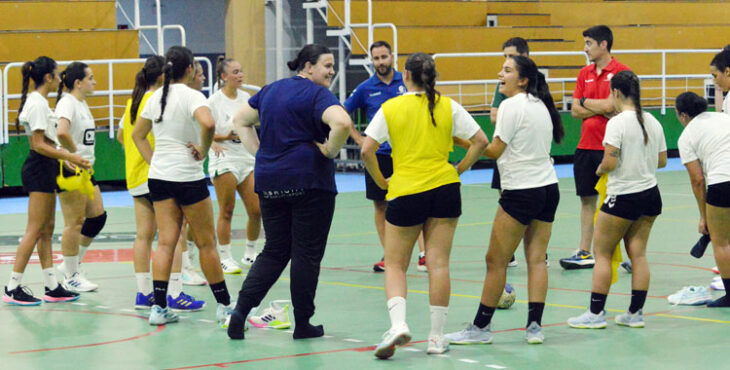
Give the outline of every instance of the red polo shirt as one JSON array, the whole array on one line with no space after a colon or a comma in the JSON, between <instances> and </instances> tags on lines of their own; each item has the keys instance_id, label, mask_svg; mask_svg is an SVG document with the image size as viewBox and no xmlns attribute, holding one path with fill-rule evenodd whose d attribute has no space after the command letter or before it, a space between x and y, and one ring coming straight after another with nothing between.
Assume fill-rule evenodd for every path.
<instances>
[{"instance_id":1,"label":"red polo shirt","mask_svg":"<svg viewBox=\"0 0 730 370\"><path fill-rule=\"evenodd\" d=\"M605 99L610 97L610 79L619 72L630 68L622 64L612 57L610 63L602 70L600 75L597 74L595 62L581 69L577 78L575 91L572 98L579 99L584 97L590 99ZM605 150L602 144L608 119L604 116L600 115L596 115L583 120L580 140L577 147L578 149L593 150Z\"/></svg>"}]
</instances>

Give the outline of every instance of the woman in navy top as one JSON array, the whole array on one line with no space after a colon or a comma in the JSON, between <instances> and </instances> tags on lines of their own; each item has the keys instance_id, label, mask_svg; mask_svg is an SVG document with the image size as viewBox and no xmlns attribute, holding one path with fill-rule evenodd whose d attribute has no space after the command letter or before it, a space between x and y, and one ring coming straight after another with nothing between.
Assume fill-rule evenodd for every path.
<instances>
[{"instance_id":1,"label":"woman in navy top","mask_svg":"<svg viewBox=\"0 0 730 370\"><path fill-rule=\"evenodd\" d=\"M263 224L267 239L262 252L256 259L243 283L228 330L230 339L244 339L244 323L247 313L259 304L291 259L291 292L296 324L293 335L295 339L318 337L324 335L323 326L313 326L308 322L314 313L314 299L320 268L334 211L336 191L334 176L335 166L333 160L345 143L352 125L350 117L334 95L328 89L334 72L334 56L326 46L311 44L302 49L295 60L288 62L288 68L298 73L293 77L280 80L266 86L248 101L234 116L234 124L244 145L256 158L254 173L255 179L255 190L259 195ZM258 121L261 125L260 143L253 128Z\"/></svg>"}]
</instances>

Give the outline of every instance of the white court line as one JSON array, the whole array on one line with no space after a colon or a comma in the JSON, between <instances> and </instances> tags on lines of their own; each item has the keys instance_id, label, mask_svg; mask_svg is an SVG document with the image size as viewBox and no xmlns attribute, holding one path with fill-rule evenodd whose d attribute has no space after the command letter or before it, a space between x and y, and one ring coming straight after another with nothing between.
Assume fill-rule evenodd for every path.
<instances>
[{"instance_id":1,"label":"white court line","mask_svg":"<svg viewBox=\"0 0 730 370\"><path fill-rule=\"evenodd\" d=\"M216 322L211 320L205 319L199 319L196 321L206 323L213 323Z\"/></svg>"},{"instance_id":2,"label":"white court line","mask_svg":"<svg viewBox=\"0 0 730 370\"><path fill-rule=\"evenodd\" d=\"M343 339L343 341L355 343L362 343L365 341L361 340L348 338L347 339Z\"/></svg>"},{"instance_id":3,"label":"white court line","mask_svg":"<svg viewBox=\"0 0 730 370\"><path fill-rule=\"evenodd\" d=\"M100 306L96 306L95 308L102 309L110 309L110 307L108 306L98 305Z\"/></svg>"},{"instance_id":4,"label":"white court line","mask_svg":"<svg viewBox=\"0 0 730 370\"><path fill-rule=\"evenodd\" d=\"M292 330L286 330L282 332L286 333L293 334L294 331Z\"/></svg>"},{"instance_id":5,"label":"white court line","mask_svg":"<svg viewBox=\"0 0 730 370\"><path fill-rule=\"evenodd\" d=\"M329 335L323 335L323 338L333 338L333 336Z\"/></svg>"},{"instance_id":6,"label":"white court line","mask_svg":"<svg viewBox=\"0 0 730 370\"><path fill-rule=\"evenodd\" d=\"M417 348L409 347L407 347L402 349L405 351L416 352L421 352L421 350Z\"/></svg>"},{"instance_id":7,"label":"white court line","mask_svg":"<svg viewBox=\"0 0 730 370\"><path fill-rule=\"evenodd\" d=\"M432 356L436 357L449 358L450 357L449 355L441 354L437 354Z\"/></svg>"},{"instance_id":8,"label":"white court line","mask_svg":"<svg viewBox=\"0 0 730 370\"><path fill-rule=\"evenodd\" d=\"M487 364L489 365L486 365L486 367L497 369L506 369L506 367L498 365L491 364Z\"/></svg>"},{"instance_id":9,"label":"white court line","mask_svg":"<svg viewBox=\"0 0 730 370\"><path fill-rule=\"evenodd\" d=\"M87 306L87 303L77 302L73 302L72 304L74 305L81 306Z\"/></svg>"},{"instance_id":10,"label":"white court line","mask_svg":"<svg viewBox=\"0 0 730 370\"><path fill-rule=\"evenodd\" d=\"M125 309L120 309L120 311L125 312L136 313L137 311L132 309L124 308Z\"/></svg>"},{"instance_id":11,"label":"white court line","mask_svg":"<svg viewBox=\"0 0 730 370\"><path fill-rule=\"evenodd\" d=\"M459 359L459 361L466 363L468 363L473 364L478 363L480 362L475 360L469 359L465 359L465 358L463 359Z\"/></svg>"}]
</instances>

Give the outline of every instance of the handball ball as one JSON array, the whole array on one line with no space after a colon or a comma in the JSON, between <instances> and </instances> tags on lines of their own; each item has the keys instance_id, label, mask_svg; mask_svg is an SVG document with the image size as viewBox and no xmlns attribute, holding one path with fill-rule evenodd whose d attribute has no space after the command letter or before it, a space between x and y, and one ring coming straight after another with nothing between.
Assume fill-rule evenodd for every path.
<instances>
[{"instance_id":1,"label":"handball ball","mask_svg":"<svg viewBox=\"0 0 730 370\"><path fill-rule=\"evenodd\" d=\"M507 309L511 307L514 303L516 298L516 294L514 288L508 283L506 283L503 291L498 303L497 307L500 309Z\"/></svg>"}]
</instances>

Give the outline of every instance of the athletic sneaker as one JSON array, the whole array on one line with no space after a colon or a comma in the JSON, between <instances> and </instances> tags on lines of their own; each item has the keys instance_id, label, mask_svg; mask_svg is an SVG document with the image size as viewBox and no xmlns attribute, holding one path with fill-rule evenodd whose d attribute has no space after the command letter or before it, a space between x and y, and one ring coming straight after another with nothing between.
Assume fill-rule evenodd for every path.
<instances>
[{"instance_id":1,"label":"athletic sneaker","mask_svg":"<svg viewBox=\"0 0 730 370\"><path fill-rule=\"evenodd\" d=\"M544 335L541 327L537 322L533 321L528 326L525 331L526 331L526 340L528 344L542 344L544 341Z\"/></svg>"},{"instance_id":2,"label":"athletic sneaker","mask_svg":"<svg viewBox=\"0 0 730 370\"><path fill-rule=\"evenodd\" d=\"M385 270L384 258L382 258L379 262L373 265L373 271L376 272L384 272Z\"/></svg>"},{"instance_id":3,"label":"athletic sneaker","mask_svg":"<svg viewBox=\"0 0 730 370\"><path fill-rule=\"evenodd\" d=\"M450 349L449 345L449 341L442 334L441 336L429 336L427 350L427 354L442 354L449 351Z\"/></svg>"},{"instance_id":4,"label":"athletic sneaker","mask_svg":"<svg viewBox=\"0 0 730 370\"><path fill-rule=\"evenodd\" d=\"M518 263L515 257L515 255L512 255L511 259L508 264L508 267L514 267L518 266Z\"/></svg>"},{"instance_id":5,"label":"athletic sneaker","mask_svg":"<svg viewBox=\"0 0 730 370\"><path fill-rule=\"evenodd\" d=\"M194 286L203 286L207 284L207 281L195 271L193 267L189 266L184 266L181 271L181 278L183 285Z\"/></svg>"},{"instance_id":6,"label":"athletic sneaker","mask_svg":"<svg viewBox=\"0 0 730 370\"><path fill-rule=\"evenodd\" d=\"M567 321L568 325L573 328L584 329L602 329L607 327L607 323L605 319L605 310L598 314L594 314L589 310L577 317L569 318Z\"/></svg>"},{"instance_id":7,"label":"athletic sneaker","mask_svg":"<svg viewBox=\"0 0 730 370\"><path fill-rule=\"evenodd\" d=\"M715 266L712 269L711 268L712 272L719 275L720 273L720 272L717 266Z\"/></svg>"},{"instance_id":8,"label":"athletic sneaker","mask_svg":"<svg viewBox=\"0 0 730 370\"><path fill-rule=\"evenodd\" d=\"M408 343L413 338L407 325L404 324L398 327L389 329L388 331L384 333L382 342L375 347L374 355L380 359L386 359L394 355L396 346L401 346Z\"/></svg>"},{"instance_id":9,"label":"athletic sneaker","mask_svg":"<svg viewBox=\"0 0 730 370\"><path fill-rule=\"evenodd\" d=\"M550 267L550 262L549 262L547 253L546 252L545 260L546 266L549 267Z\"/></svg>"},{"instance_id":10,"label":"athletic sneaker","mask_svg":"<svg viewBox=\"0 0 730 370\"><path fill-rule=\"evenodd\" d=\"M560 259L560 264L563 268L567 270L578 269L583 269L594 268L595 260L591 253L581 250L577 250L575 254L567 258Z\"/></svg>"},{"instance_id":11,"label":"athletic sneaker","mask_svg":"<svg viewBox=\"0 0 730 370\"><path fill-rule=\"evenodd\" d=\"M724 291L725 289L725 287L721 277L718 276L718 277L713 278L713 279L710 285L710 289L715 290L720 290Z\"/></svg>"},{"instance_id":12,"label":"athletic sneaker","mask_svg":"<svg viewBox=\"0 0 730 370\"><path fill-rule=\"evenodd\" d=\"M255 249L253 249L253 253L249 252L249 248L247 246L245 249L244 255L241 260L241 263L246 266L250 266L254 263L257 256Z\"/></svg>"},{"instance_id":13,"label":"athletic sneaker","mask_svg":"<svg viewBox=\"0 0 730 370\"><path fill-rule=\"evenodd\" d=\"M703 305L713 300L708 289L703 286L688 286L667 297L669 303L675 305Z\"/></svg>"},{"instance_id":14,"label":"athletic sneaker","mask_svg":"<svg viewBox=\"0 0 730 370\"><path fill-rule=\"evenodd\" d=\"M152 292L147 295L145 295L141 292L137 292L135 303L135 309L139 310L143 310L150 309L154 304L154 295Z\"/></svg>"},{"instance_id":15,"label":"athletic sneaker","mask_svg":"<svg viewBox=\"0 0 730 370\"><path fill-rule=\"evenodd\" d=\"M205 307L205 302L201 300L197 300L193 297L182 292L177 298L173 298L171 295L167 295L167 302L168 306L172 311L177 312L193 312L201 310Z\"/></svg>"},{"instance_id":16,"label":"athletic sneaker","mask_svg":"<svg viewBox=\"0 0 730 370\"><path fill-rule=\"evenodd\" d=\"M291 327L291 324L288 313L289 304L283 304L291 302L287 300L276 300L271 302L268 308L265 308L259 316L251 316L248 320L252 325L258 328L286 329Z\"/></svg>"},{"instance_id":17,"label":"athletic sneaker","mask_svg":"<svg viewBox=\"0 0 730 370\"><path fill-rule=\"evenodd\" d=\"M66 288L70 291L75 292L90 292L94 291L98 288L97 284L92 283L85 278L80 272L76 272L70 277L65 279L63 283Z\"/></svg>"},{"instance_id":18,"label":"athletic sneaker","mask_svg":"<svg viewBox=\"0 0 730 370\"><path fill-rule=\"evenodd\" d=\"M615 317L616 324L633 328L644 328L645 324L643 317L643 313L641 309L635 313L631 313L627 311L626 312Z\"/></svg>"},{"instance_id":19,"label":"athletic sneaker","mask_svg":"<svg viewBox=\"0 0 730 370\"><path fill-rule=\"evenodd\" d=\"M632 263L629 261L625 261L620 264L620 265L623 269L629 273L632 273Z\"/></svg>"},{"instance_id":20,"label":"athletic sneaker","mask_svg":"<svg viewBox=\"0 0 730 370\"><path fill-rule=\"evenodd\" d=\"M221 265L222 269L225 274L240 274L242 271L241 267L231 258L221 259Z\"/></svg>"},{"instance_id":21,"label":"athletic sneaker","mask_svg":"<svg viewBox=\"0 0 730 370\"><path fill-rule=\"evenodd\" d=\"M419 255L417 270L421 272L427 272L426 257L425 255Z\"/></svg>"},{"instance_id":22,"label":"athletic sneaker","mask_svg":"<svg viewBox=\"0 0 730 370\"><path fill-rule=\"evenodd\" d=\"M149 325L164 325L168 323L173 323L178 321L179 319L178 315L173 312L169 307L162 308L158 305L153 305L150 312L149 321Z\"/></svg>"},{"instance_id":23,"label":"athletic sneaker","mask_svg":"<svg viewBox=\"0 0 730 370\"><path fill-rule=\"evenodd\" d=\"M491 330L491 323L484 328L480 328L472 323L468 323L466 328L458 332L447 334L444 337L452 344L468 345L475 344L488 344L492 343L493 337Z\"/></svg>"},{"instance_id":24,"label":"athletic sneaker","mask_svg":"<svg viewBox=\"0 0 730 370\"><path fill-rule=\"evenodd\" d=\"M79 293L71 292L67 290L59 283L58 286L53 290L48 289L50 288L45 287L45 294L43 298L44 301L50 303L54 303L69 302L78 300L80 297Z\"/></svg>"},{"instance_id":25,"label":"athletic sneaker","mask_svg":"<svg viewBox=\"0 0 730 370\"><path fill-rule=\"evenodd\" d=\"M12 290L8 292L7 285L4 290L4 294L1 300L6 303L11 305L24 306L37 306L41 305L41 300L33 296L32 290L26 286L19 286Z\"/></svg>"},{"instance_id":26,"label":"athletic sneaker","mask_svg":"<svg viewBox=\"0 0 730 370\"><path fill-rule=\"evenodd\" d=\"M216 312L216 318L219 325L223 328L227 328L230 321L230 317L233 312L234 304L230 304L229 307L218 302Z\"/></svg>"}]
</instances>

